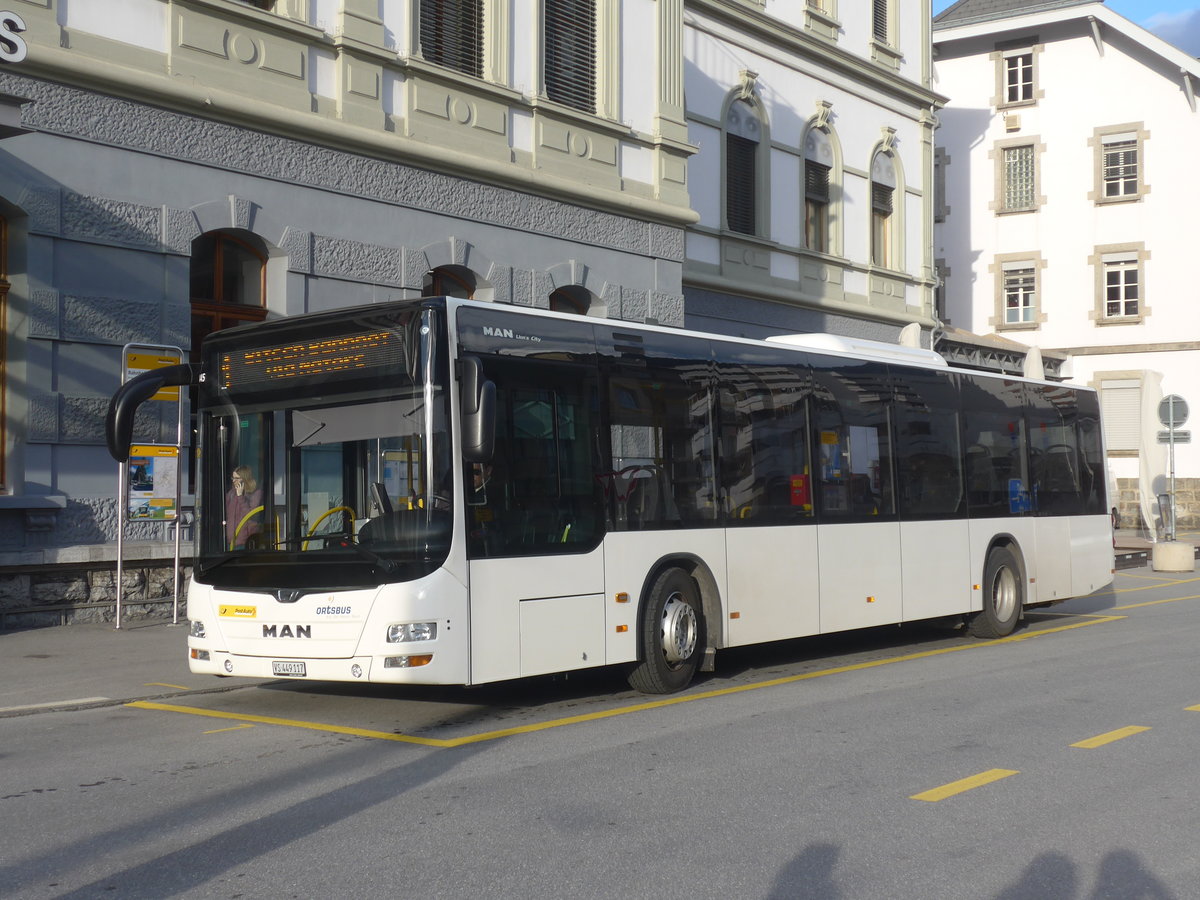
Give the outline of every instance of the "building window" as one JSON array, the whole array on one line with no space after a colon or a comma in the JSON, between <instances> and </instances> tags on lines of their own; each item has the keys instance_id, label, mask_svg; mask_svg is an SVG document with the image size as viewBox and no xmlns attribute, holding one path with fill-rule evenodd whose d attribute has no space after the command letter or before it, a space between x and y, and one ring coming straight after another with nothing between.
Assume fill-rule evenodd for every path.
<instances>
[{"instance_id":1,"label":"building window","mask_svg":"<svg viewBox=\"0 0 1200 900\"><path fill-rule=\"evenodd\" d=\"M999 108L1033 105L1045 95L1038 87L1038 60L1043 47L1034 40L1023 40L1020 45L998 50L990 55L995 62L996 95L992 98L994 107Z\"/></svg>"},{"instance_id":2,"label":"building window","mask_svg":"<svg viewBox=\"0 0 1200 900\"><path fill-rule=\"evenodd\" d=\"M478 285L474 274L470 269L461 266L440 266L426 273L423 280L422 297L445 296L466 299L473 299Z\"/></svg>"},{"instance_id":3,"label":"building window","mask_svg":"<svg viewBox=\"0 0 1200 900\"><path fill-rule=\"evenodd\" d=\"M428 61L450 69L477 77L482 76L483 50L483 17L481 0L421 0L419 11L419 37L422 56Z\"/></svg>"},{"instance_id":4,"label":"building window","mask_svg":"<svg viewBox=\"0 0 1200 900\"><path fill-rule=\"evenodd\" d=\"M1092 318L1099 324L1123 325L1141 322L1149 313L1145 300L1145 276L1144 263L1150 256L1141 242L1128 244L1100 246L1089 259L1095 270L1096 303Z\"/></svg>"},{"instance_id":5,"label":"building window","mask_svg":"<svg viewBox=\"0 0 1200 900\"><path fill-rule=\"evenodd\" d=\"M729 104L725 121L725 194L726 226L729 231L753 235L758 233L758 158L762 134L762 127L756 111L750 104L742 100L736 100Z\"/></svg>"},{"instance_id":6,"label":"building window","mask_svg":"<svg viewBox=\"0 0 1200 900\"><path fill-rule=\"evenodd\" d=\"M892 224L896 183L895 167L892 158L886 153L877 153L872 164L871 175L871 227L870 240L871 264L890 269L893 265L892 252L893 232Z\"/></svg>"},{"instance_id":7,"label":"building window","mask_svg":"<svg viewBox=\"0 0 1200 900\"><path fill-rule=\"evenodd\" d=\"M809 249L825 253L829 252L830 167L814 161L805 159L805 233L806 245Z\"/></svg>"},{"instance_id":8,"label":"building window","mask_svg":"<svg viewBox=\"0 0 1200 900\"><path fill-rule=\"evenodd\" d=\"M1144 180L1144 141L1149 135L1139 122L1096 130L1089 144L1095 148L1096 155L1095 168L1096 190L1088 196L1099 204L1138 200L1150 190Z\"/></svg>"},{"instance_id":9,"label":"building window","mask_svg":"<svg viewBox=\"0 0 1200 900\"><path fill-rule=\"evenodd\" d=\"M549 295L549 307L551 311L583 315L587 315L592 304L592 295L587 289L577 285L569 285L556 289Z\"/></svg>"},{"instance_id":10,"label":"building window","mask_svg":"<svg viewBox=\"0 0 1200 900\"><path fill-rule=\"evenodd\" d=\"M885 43L890 43L890 0L872 0L872 36L875 40Z\"/></svg>"},{"instance_id":11,"label":"building window","mask_svg":"<svg viewBox=\"0 0 1200 900\"><path fill-rule=\"evenodd\" d=\"M1004 263L1003 276L1004 306L1004 324L1014 325L1034 323L1037 307L1036 271L1032 263Z\"/></svg>"},{"instance_id":12,"label":"building window","mask_svg":"<svg viewBox=\"0 0 1200 900\"><path fill-rule=\"evenodd\" d=\"M547 99L590 113L596 112L596 11L595 0L545 0L544 15L544 81Z\"/></svg>"},{"instance_id":13,"label":"building window","mask_svg":"<svg viewBox=\"0 0 1200 900\"><path fill-rule=\"evenodd\" d=\"M1004 58L1005 82L1005 103L1014 104L1032 101L1034 97L1034 59L1032 51L1009 55Z\"/></svg>"},{"instance_id":14,"label":"building window","mask_svg":"<svg viewBox=\"0 0 1200 900\"><path fill-rule=\"evenodd\" d=\"M209 232L193 240L190 267L191 317L191 362L199 364L202 341L209 335L217 331L245 323L262 321L266 315L265 300L267 253L248 236L243 237L225 232ZM195 487L195 454L188 454L187 490L192 493ZM190 389L193 436L195 432L196 387Z\"/></svg>"},{"instance_id":15,"label":"building window","mask_svg":"<svg viewBox=\"0 0 1200 900\"><path fill-rule=\"evenodd\" d=\"M1138 456L1141 439L1141 399L1143 382L1136 372L1123 373L1096 373L1100 388L1101 409L1106 448L1109 456Z\"/></svg>"},{"instance_id":16,"label":"building window","mask_svg":"<svg viewBox=\"0 0 1200 900\"><path fill-rule=\"evenodd\" d=\"M1139 265L1136 258L1120 258L1104 260L1105 294L1105 318L1135 317L1139 315Z\"/></svg>"},{"instance_id":17,"label":"building window","mask_svg":"<svg viewBox=\"0 0 1200 900\"><path fill-rule=\"evenodd\" d=\"M1047 319L1040 302L1041 290L1041 271L1046 265L1038 253L1018 253L998 255L989 268L994 274L995 296L995 315L987 321L998 331L1036 330Z\"/></svg>"},{"instance_id":18,"label":"building window","mask_svg":"<svg viewBox=\"0 0 1200 900\"><path fill-rule=\"evenodd\" d=\"M1003 210L1026 210L1035 207L1036 190L1034 149L1032 145L1003 148L1004 179Z\"/></svg>"},{"instance_id":19,"label":"building window","mask_svg":"<svg viewBox=\"0 0 1200 900\"><path fill-rule=\"evenodd\" d=\"M1122 135L1117 137L1121 139L1105 140L1104 144L1103 179L1103 193L1105 198L1121 197L1136 194L1138 179L1138 154L1136 138L1124 139Z\"/></svg>"}]
</instances>

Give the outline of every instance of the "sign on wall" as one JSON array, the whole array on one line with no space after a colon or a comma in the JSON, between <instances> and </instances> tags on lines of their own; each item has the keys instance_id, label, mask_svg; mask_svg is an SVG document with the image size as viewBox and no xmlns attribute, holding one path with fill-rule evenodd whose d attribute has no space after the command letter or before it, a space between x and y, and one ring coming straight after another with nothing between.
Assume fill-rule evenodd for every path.
<instances>
[{"instance_id":1,"label":"sign on wall","mask_svg":"<svg viewBox=\"0 0 1200 900\"><path fill-rule=\"evenodd\" d=\"M0 61L10 63L22 62L27 57L27 45L20 34L27 30L25 23L19 15L10 11L0 11Z\"/></svg>"}]
</instances>

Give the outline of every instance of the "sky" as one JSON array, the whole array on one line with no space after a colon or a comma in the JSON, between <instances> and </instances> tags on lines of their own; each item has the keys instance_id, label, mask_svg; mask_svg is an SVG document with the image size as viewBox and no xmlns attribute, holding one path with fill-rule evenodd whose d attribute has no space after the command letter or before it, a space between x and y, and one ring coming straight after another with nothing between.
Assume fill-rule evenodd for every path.
<instances>
[{"instance_id":1,"label":"sky","mask_svg":"<svg viewBox=\"0 0 1200 900\"><path fill-rule=\"evenodd\" d=\"M1106 0L1105 5L1114 11L1182 49L1191 55L1200 57L1200 0ZM955 0L934 0L933 9L935 15L951 5Z\"/></svg>"}]
</instances>

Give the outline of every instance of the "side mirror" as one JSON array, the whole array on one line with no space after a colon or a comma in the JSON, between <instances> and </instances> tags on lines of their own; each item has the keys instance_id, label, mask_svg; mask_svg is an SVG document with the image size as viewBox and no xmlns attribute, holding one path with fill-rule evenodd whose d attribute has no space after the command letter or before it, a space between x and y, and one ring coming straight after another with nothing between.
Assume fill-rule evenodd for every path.
<instances>
[{"instance_id":1,"label":"side mirror","mask_svg":"<svg viewBox=\"0 0 1200 900\"><path fill-rule=\"evenodd\" d=\"M150 370L139 375L122 385L110 402L105 424L107 450L115 461L124 463L128 459L137 409L165 387L194 385L200 367L185 363Z\"/></svg>"},{"instance_id":2,"label":"side mirror","mask_svg":"<svg viewBox=\"0 0 1200 900\"><path fill-rule=\"evenodd\" d=\"M462 370L462 454L465 460L471 462L484 462L490 460L494 452L496 405L496 385L485 378L479 357L467 356L461 360Z\"/></svg>"}]
</instances>

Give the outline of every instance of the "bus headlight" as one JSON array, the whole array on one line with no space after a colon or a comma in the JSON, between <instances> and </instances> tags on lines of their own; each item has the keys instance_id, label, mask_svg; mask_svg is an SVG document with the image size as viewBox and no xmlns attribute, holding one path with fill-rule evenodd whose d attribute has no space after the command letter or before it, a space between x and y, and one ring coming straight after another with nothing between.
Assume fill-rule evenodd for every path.
<instances>
[{"instance_id":1,"label":"bus headlight","mask_svg":"<svg viewBox=\"0 0 1200 900\"><path fill-rule=\"evenodd\" d=\"M418 641L427 641L436 639L437 633L437 622L398 624L389 626L387 634L387 643L402 643Z\"/></svg>"},{"instance_id":2,"label":"bus headlight","mask_svg":"<svg viewBox=\"0 0 1200 900\"><path fill-rule=\"evenodd\" d=\"M190 624L190 636L200 638L204 638L206 634L204 623L198 620L192 620Z\"/></svg>"}]
</instances>

